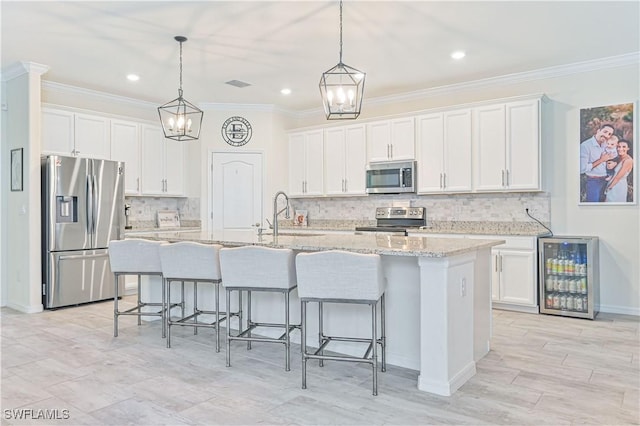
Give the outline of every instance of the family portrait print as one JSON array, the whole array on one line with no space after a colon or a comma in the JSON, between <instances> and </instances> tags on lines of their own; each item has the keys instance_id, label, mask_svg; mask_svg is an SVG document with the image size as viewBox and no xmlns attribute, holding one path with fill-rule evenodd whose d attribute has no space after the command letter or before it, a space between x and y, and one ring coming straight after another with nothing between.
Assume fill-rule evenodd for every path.
<instances>
[{"instance_id":1,"label":"family portrait print","mask_svg":"<svg viewBox=\"0 0 640 426\"><path fill-rule=\"evenodd\" d=\"M581 109L580 114L580 203L625 204L632 204L636 202L635 188L636 184L634 162L634 103L622 104Z\"/></svg>"}]
</instances>

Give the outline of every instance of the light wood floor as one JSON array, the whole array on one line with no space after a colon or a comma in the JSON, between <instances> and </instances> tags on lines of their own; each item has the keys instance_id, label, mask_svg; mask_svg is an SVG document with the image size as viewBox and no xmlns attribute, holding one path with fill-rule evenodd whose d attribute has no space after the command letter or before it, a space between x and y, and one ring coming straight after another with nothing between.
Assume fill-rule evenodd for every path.
<instances>
[{"instance_id":1,"label":"light wood floor","mask_svg":"<svg viewBox=\"0 0 640 426\"><path fill-rule=\"evenodd\" d=\"M292 347L292 372L284 372L283 345L255 344L250 352L243 343L234 343L231 368L225 367L224 351L215 353L212 330L203 330L195 337L189 329L175 327L171 349L166 349L157 321L137 326L135 317L122 317L119 338L112 337L112 303L108 302L29 315L6 308L1 309L2 367L2 425L17 424L115 425L208 424L381 424L408 425L439 424L640 424L640 330L638 317L601 314L593 321L494 310L494 333L491 352L477 364L477 374L450 398L417 391L417 372L390 366L387 372L379 374L379 396L372 397L369 368L349 363L326 363L324 369L310 362L307 391L300 388L299 346ZM39 409L68 410L69 420L15 420L16 409L30 409L35 417Z\"/></svg>"}]
</instances>

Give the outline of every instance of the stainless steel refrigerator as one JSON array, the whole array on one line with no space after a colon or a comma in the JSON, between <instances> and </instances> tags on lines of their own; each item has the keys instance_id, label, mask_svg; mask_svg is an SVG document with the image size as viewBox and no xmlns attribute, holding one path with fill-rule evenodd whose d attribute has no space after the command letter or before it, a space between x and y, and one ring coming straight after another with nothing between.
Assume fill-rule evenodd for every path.
<instances>
[{"instance_id":1,"label":"stainless steel refrigerator","mask_svg":"<svg viewBox=\"0 0 640 426\"><path fill-rule=\"evenodd\" d=\"M108 247L109 240L122 239L124 222L124 163L115 161L59 156L42 157L42 251L43 303L45 309L49 309L107 299L114 297L114 278L109 266Z\"/></svg>"}]
</instances>

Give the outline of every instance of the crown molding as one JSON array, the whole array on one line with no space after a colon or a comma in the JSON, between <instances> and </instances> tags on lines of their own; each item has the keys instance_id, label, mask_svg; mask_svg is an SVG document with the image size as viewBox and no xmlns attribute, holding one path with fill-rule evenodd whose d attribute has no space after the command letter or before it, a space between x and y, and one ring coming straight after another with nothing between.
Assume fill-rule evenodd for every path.
<instances>
[{"instance_id":1,"label":"crown molding","mask_svg":"<svg viewBox=\"0 0 640 426\"><path fill-rule=\"evenodd\" d=\"M580 62L530 71L517 73L437 87L399 94L367 99L363 99L364 106L373 105L382 105L417 99L461 92L477 89L489 88L501 85L505 85L558 77L606 69L640 65L640 51L632 53ZM295 115L300 118L308 117L322 112L322 107L300 111Z\"/></svg>"},{"instance_id":2,"label":"crown molding","mask_svg":"<svg viewBox=\"0 0 640 426\"><path fill-rule=\"evenodd\" d=\"M49 66L33 62L18 62L13 64L2 70L2 76L1 81L7 81L13 79L21 75L28 73L33 73L41 75L47 72L50 68Z\"/></svg>"},{"instance_id":3,"label":"crown molding","mask_svg":"<svg viewBox=\"0 0 640 426\"><path fill-rule=\"evenodd\" d=\"M151 102L108 93L90 89L73 86L67 84L43 80L42 85L42 89L52 92L56 92L66 94L78 94L100 100L105 100L117 103L133 105L146 108L157 108L158 104Z\"/></svg>"},{"instance_id":4,"label":"crown molding","mask_svg":"<svg viewBox=\"0 0 640 426\"><path fill-rule=\"evenodd\" d=\"M204 110L212 110L227 111L235 109L241 109L244 111L252 111L273 112L278 109L272 104L246 104L224 103L217 103L206 102L202 103L198 103L198 107Z\"/></svg>"}]
</instances>

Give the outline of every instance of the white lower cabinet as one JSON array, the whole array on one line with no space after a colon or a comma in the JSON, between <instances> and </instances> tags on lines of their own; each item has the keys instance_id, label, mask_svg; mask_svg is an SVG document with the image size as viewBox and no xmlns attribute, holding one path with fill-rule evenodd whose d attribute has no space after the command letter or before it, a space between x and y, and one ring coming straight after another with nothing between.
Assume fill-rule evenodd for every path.
<instances>
[{"instance_id":1,"label":"white lower cabinet","mask_svg":"<svg viewBox=\"0 0 640 426\"><path fill-rule=\"evenodd\" d=\"M441 238L465 238L495 240L505 240L504 244L492 248L492 299L494 308L534 313L538 313L537 284L537 237L517 236L481 235L459 234L443 234L409 233L410 236Z\"/></svg>"},{"instance_id":2,"label":"white lower cabinet","mask_svg":"<svg viewBox=\"0 0 640 426\"><path fill-rule=\"evenodd\" d=\"M494 307L527 312L538 313L537 290L537 237L491 236L474 236L470 238L493 239L500 239L505 240L504 244L492 248L492 296Z\"/></svg>"}]
</instances>

